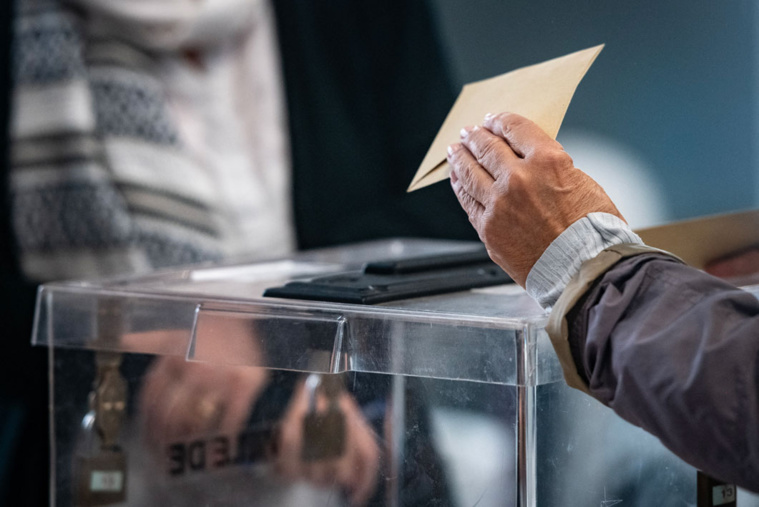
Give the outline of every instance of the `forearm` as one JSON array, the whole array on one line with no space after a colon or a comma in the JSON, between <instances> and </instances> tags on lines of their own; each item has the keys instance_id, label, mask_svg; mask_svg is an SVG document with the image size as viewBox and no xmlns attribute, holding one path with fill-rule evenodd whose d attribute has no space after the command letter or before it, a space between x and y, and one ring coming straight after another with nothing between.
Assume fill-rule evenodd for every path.
<instances>
[{"instance_id":1,"label":"forearm","mask_svg":"<svg viewBox=\"0 0 759 507\"><path fill-rule=\"evenodd\" d=\"M759 491L759 338L759 301L750 294L660 254L644 254L622 260L601 277L568 315L569 345L579 373L587 383L590 393L626 419L659 437L667 447L688 462L712 474Z\"/></svg>"}]
</instances>

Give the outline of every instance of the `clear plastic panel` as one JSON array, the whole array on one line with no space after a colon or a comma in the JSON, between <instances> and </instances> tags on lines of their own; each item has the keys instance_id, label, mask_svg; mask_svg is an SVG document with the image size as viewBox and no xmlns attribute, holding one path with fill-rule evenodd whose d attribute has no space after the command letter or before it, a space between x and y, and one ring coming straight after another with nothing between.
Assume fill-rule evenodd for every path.
<instances>
[{"instance_id":1,"label":"clear plastic panel","mask_svg":"<svg viewBox=\"0 0 759 507\"><path fill-rule=\"evenodd\" d=\"M39 291L33 338L34 345L53 346L57 348L78 348L124 352L139 352L166 355L186 355L192 333L197 302L185 299L101 290L93 294L92 289L75 286L43 286Z\"/></svg>"},{"instance_id":2,"label":"clear plastic panel","mask_svg":"<svg viewBox=\"0 0 759 507\"><path fill-rule=\"evenodd\" d=\"M516 322L509 326L495 327L486 323L468 322L462 318L402 315L368 309L345 308L340 312L303 308L297 315L294 309L273 307L264 312L241 311L232 307L226 310L224 305L209 304L199 307L189 358L196 361L268 367L272 368L327 373L352 371L477 381L513 385L519 382L516 347L533 346L524 342L526 324Z\"/></svg>"},{"instance_id":3,"label":"clear plastic panel","mask_svg":"<svg viewBox=\"0 0 759 507\"><path fill-rule=\"evenodd\" d=\"M657 438L619 418L613 411L581 392L570 388L563 382L536 386L536 461L537 505L544 507L561 507L569 505L618 505L634 507L681 505L696 505L696 471L664 448Z\"/></svg>"},{"instance_id":4,"label":"clear plastic panel","mask_svg":"<svg viewBox=\"0 0 759 507\"><path fill-rule=\"evenodd\" d=\"M122 456L126 465L118 474L126 489L119 506L310 506L377 505L451 505L516 506L517 390L512 386L366 373L310 375L298 372L226 365L188 362L179 357L121 353L119 370L128 387L126 410L115 444L106 454ZM52 365L55 376L54 390L56 506L87 505L78 492L81 483L104 485L93 480L91 463L101 463L104 453L90 398L92 379L97 375L96 351L56 348ZM331 395L343 421L342 447L331 445L329 431L317 424L315 434L308 420L312 411L322 416L330 411ZM115 472L106 468L97 477L113 477Z\"/></svg>"},{"instance_id":5,"label":"clear plastic panel","mask_svg":"<svg viewBox=\"0 0 759 507\"><path fill-rule=\"evenodd\" d=\"M510 317L501 307L496 310L507 315L487 315L488 304L495 306L496 296L481 300L478 310L486 315L465 314L467 293L417 299L421 306L429 305L433 301L462 301L460 312L454 312L455 305L440 312L422 309L257 299L245 302L223 301L175 293L159 294L62 284L51 284L40 290L34 336L34 344L68 348L180 356L196 361L326 373L350 371L396 374L505 384L510 385L558 380L562 377L559 365L541 326L546 317ZM517 364L517 349L533 349L530 361ZM527 368L524 376L518 371L520 367Z\"/></svg>"}]
</instances>

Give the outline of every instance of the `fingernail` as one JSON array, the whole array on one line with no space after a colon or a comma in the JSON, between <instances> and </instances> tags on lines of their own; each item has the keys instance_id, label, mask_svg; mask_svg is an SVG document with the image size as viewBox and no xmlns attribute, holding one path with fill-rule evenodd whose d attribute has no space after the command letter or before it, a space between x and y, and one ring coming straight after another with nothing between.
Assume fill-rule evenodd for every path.
<instances>
[{"instance_id":1,"label":"fingernail","mask_svg":"<svg viewBox=\"0 0 759 507\"><path fill-rule=\"evenodd\" d=\"M493 118L494 115L491 113L487 113L484 118L484 119L486 122Z\"/></svg>"},{"instance_id":2,"label":"fingernail","mask_svg":"<svg viewBox=\"0 0 759 507\"><path fill-rule=\"evenodd\" d=\"M448 157L453 155L453 146L449 145L447 148Z\"/></svg>"},{"instance_id":3,"label":"fingernail","mask_svg":"<svg viewBox=\"0 0 759 507\"><path fill-rule=\"evenodd\" d=\"M466 126L460 130L460 137L462 138L466 138L469 134L469 133L473 131L476 127Z\"/></svg>"}]
</instances>

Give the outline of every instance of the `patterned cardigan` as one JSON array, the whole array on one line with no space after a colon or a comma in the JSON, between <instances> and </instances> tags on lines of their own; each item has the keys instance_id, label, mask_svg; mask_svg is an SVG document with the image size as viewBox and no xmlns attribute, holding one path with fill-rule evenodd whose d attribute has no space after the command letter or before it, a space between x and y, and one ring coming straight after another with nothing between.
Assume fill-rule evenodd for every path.
<instances>
[{"instance_id":1,"label":"patterned cardigan","mask_svg":"<svg viewBox=\"0 0 759 507\"><path fill-rule=\"evenodd\" d=\"M81 16L54 3L21 2L16 20L13 69L14 79L10 189L10 209L23 272L32 280L44 280L145 271L157 267L220 259L223 253L222 236L225 225L209 174L187 154L168 111L162 85L151 73L151 57L129 45L113 40L87 38Z\"/></svg>"}]
</instances>

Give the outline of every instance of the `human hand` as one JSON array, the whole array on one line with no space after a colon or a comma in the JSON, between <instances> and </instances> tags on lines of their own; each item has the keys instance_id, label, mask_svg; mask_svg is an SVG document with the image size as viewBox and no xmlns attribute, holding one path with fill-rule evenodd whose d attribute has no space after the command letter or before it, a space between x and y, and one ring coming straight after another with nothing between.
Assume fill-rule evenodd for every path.
<instances>
[{"instance_id":1,"label":"human hand","mask_svg":"<svg viewBox=\"0 0 759 507\"><path fill-rule=\"evenodd\" d=\"M708 273L721 278L735 278L758 274L759 272L759 247L755 247L750 249L715 260L707 264L704 269Z\"/></svg>"},{"instance_id":2,"label":"human hand","mask_svg":"<svg viewBox=\"0 0 759 507\"><path fill-rule=\"evenodd\" d=\"M574 222L593 212L605 212L623 218L613 203L599 185L584 173L575 167L571 158L557 141L553 140L532 121L513 113L503 113L496 115L487 115L482 127L467 127L462 130L462 141L449 147L447 158L452 167L451 183L457 197L491 256L517 283L523 286L532 267L552 241Z\"/></svg>"},{"instance_id":3,"label":"human hand","mask_svg":"<svg viewBox=\"0 0 759 507\"><path fill-rule=\"evenodd\" d=\"M266 384L267 372L259 368L186 362L183 357L165 356L157 359L146 376L139 398L140 412L143 417L144 433L148 442L157 450L174 441L185 441L188 437L211 433L218 434L236 434L242 429L258 396Z\"/></svg>"},{"instance_id":4,"label":"human hand","mask_svg":"<svg viewBox=\"0 0 759 507\"><path fill-rule=\"evenodd\" d=\"M284 478L294 481L303 479L322 487L335 486L346 492L351 505L364 505L370 498L376 487L378 477L380 457L379 447L375 435L352 396L346 392L339 393L337 402L345 421L345 443L344 452L338 457L311 462L304 461L302 457L304 420L309 408L308 392L302 382L295 392L281 424L276 447L275 464L277 470ZM324 411L328 403L325 396L320 393L317 397L317 411Z\"/></svg>"},{"instance_id":5,"label":"human hand","mask_svg":"<svg viewBox=\"0 0 759 507\"><path fill-rule=\"evenodd\" d=\"M192 436L215 434L235 434L243 428L257 399L268 383L269 375L267 369L248 366L265 364L265 359L257 343L255 329L245 322L234 319L208 317L197 321L196 333L205 338L195 344L196 357L200 357L203 362L189 362L184 359L189 337L186 329L169 329L127 334L122 337L122 344L128 350L156 350L165 355L156 357L145 376L138 397L139 412L146 443L154 450L161 451L166 444L185 441ZM238 363L229 364L231 357Z\"/></svg>"}]
</instances>

